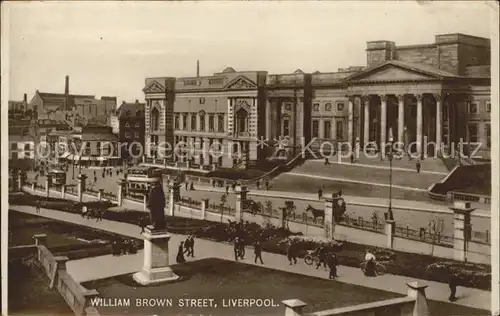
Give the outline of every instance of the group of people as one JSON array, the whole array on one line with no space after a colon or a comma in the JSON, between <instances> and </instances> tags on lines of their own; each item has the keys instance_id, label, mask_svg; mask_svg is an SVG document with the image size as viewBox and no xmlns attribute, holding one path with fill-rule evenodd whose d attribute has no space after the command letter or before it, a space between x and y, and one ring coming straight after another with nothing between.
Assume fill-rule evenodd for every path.
<instances>
[{"instance_id":1,"label":"group of people","mask_svg":"<svg viewBox=\"0 0 500 316\"><path fill-rule=\"evenodd\" d=\"M178 263L182 263L186 262L186 260L184 256L186 254L187 257L194 257L194 249L195 241L194 236L188 236L186 240L180 243L177 254L176 258L176 262Z\"/></svg>"}]
</instances>

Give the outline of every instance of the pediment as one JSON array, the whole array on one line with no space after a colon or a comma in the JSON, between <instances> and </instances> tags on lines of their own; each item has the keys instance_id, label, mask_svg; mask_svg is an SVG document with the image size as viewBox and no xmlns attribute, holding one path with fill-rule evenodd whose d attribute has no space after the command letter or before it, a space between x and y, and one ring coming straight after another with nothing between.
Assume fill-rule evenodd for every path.
<instances>
[{"instance_id":1,"label":"pediment","mask_svg":"<svg viewBox=\"0 0 500 316\"><path fill-rule=\"evenodd\" d=\"M227 89L253 89L257 88L257 85L251 80L244 76L239 76L233 80L228 83L225 87Z\"/></svg>"},{"instance_id":2,"label":"pediment","mask_svg":"<svg viewBox=\"0 0 500 316\"><path fill-rule=\"evenodd\" d=\"M235 112L237 112L241 110L243 110L248 113L250 113L251 109L251 108L247 101L245 100L237 100L235 106Z\"/></svg>"},{"instance_id":3,"label":"pediment","mask_svg":"<svg viewBox=\"0 0 500 316\"><path fill-rule=\"evenodd\" d=\"M430 79L437 79L440 77L422 72L417 71L412 69L407 69L393 65L389 64L382 67L365 71L354 75L347 81L356 82L362 82L385 81L410 81Z\"/></svg>"},{"instance_id":4,"label":"pediment","mask_svg":"<svg viewBox=\"0 0 500 316\"><path fill-rule=\"evenodd\" d=\"M153 81L148 85L142 90L146 93L160 93L165 91L165 87L156 81Z\"/></svg>"}]
</instances>

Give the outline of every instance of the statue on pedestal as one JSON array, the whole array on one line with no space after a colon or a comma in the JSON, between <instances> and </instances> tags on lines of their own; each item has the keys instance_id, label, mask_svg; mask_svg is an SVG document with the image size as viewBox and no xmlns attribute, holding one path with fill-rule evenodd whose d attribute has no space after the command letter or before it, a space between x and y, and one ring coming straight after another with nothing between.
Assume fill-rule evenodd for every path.
<instances>
[{"instance_id":1,"label":"statue on pedestal","mask_svg":"<svg viewBox=\"0 0 500 316\"><path fill-rule=\"evenodd\" d=\"M155 230L163 230L166 228L165 217L164 209L166 204L165 194L162 187L160 183L156 183L152 188L149 193L147 204L148 209L149 207L151 224Z\"/></svg>"}]
</instances>

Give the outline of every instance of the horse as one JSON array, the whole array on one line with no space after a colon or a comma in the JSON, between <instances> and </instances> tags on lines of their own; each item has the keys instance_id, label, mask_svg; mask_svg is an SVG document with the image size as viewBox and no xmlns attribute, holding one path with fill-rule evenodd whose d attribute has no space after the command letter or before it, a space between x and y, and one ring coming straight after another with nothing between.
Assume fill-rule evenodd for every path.
<instances>
[{"instance_id":1,"label":"horse","mask_svg":"<svg viewBox=\"0 0 500 316\"><path fill-rule=\"evenodd\" d=\"M249 211L252 215L254 215L262 213L263 206L262 203L253 201L254 200L246 200L245 206L244 209Z\"/></svg>"},{"instance_id":2,"label":"horse","mask_svg":"<svg viewBox=\"0 0 500 316\"><path fill-rule=\"evenodd\" d=\"M310 210L313 216L313 221L316 222L316 219L319 217L325 219L325 211L321 209L318 209L314 208L310 205L308 205L305 211L306 215Z\"/></svg>"}]
</instances>

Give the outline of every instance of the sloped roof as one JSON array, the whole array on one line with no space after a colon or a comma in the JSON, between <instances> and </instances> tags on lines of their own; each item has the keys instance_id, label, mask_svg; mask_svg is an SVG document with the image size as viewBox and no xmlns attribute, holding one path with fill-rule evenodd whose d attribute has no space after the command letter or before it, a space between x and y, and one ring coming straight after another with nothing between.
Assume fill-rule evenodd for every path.
<instances>
[{"instance_id":1,"label":"sloped roof","mask_svg":"<svg viewBox=\"0 0 500 316\"><path fill-rule=\"evenodd\" d=\"M432 77L436 79L455 78L459 78L459 76L443 70L435 68L431 66L400 61L396 60L391 60L382 64L359 71L345 78L345 82L354 81L367 75L377 73L378 70L386 68L392 65L392 66L406 70L412 72L421 74L428 77Z\"/></svg>"},{"instance_id":2,"label":"sloped roof","mask_svg":"<svg viewBox=\"0 0 500 316\"><path fill-rule=\"evenodd\" d=\"M144 113L145 103L122 103L116 111L118 117L121 118L126 116L127 111L131 111L131 116L136 116L136 111L141 111L141 116L144 116Z\"/></svg>"},{"instance_id":3,"label":"sloped roof","mask_svg":"<svg viewBox=\"0 0 500 316\"><path fill-rule=\"evenodd\" d=\"M88 132L84 132L81 137L82 141L114 141L118 140L117 136L111 133L106 133Z\"/></svg>"},{"instance_id":4,"label":"sloped roof","mask_svg":"<svg viewBox=\"0 0 500 316\"><path fill-rule=\"evenodd\" d=\"M65 94L57 93L52 93L38 92L39 96L43 99L52 98L65 98L66 95ZM68 97L79 98L95 98L95 95L79 95L69 94Z\"/></svg>"}]
</instances>

